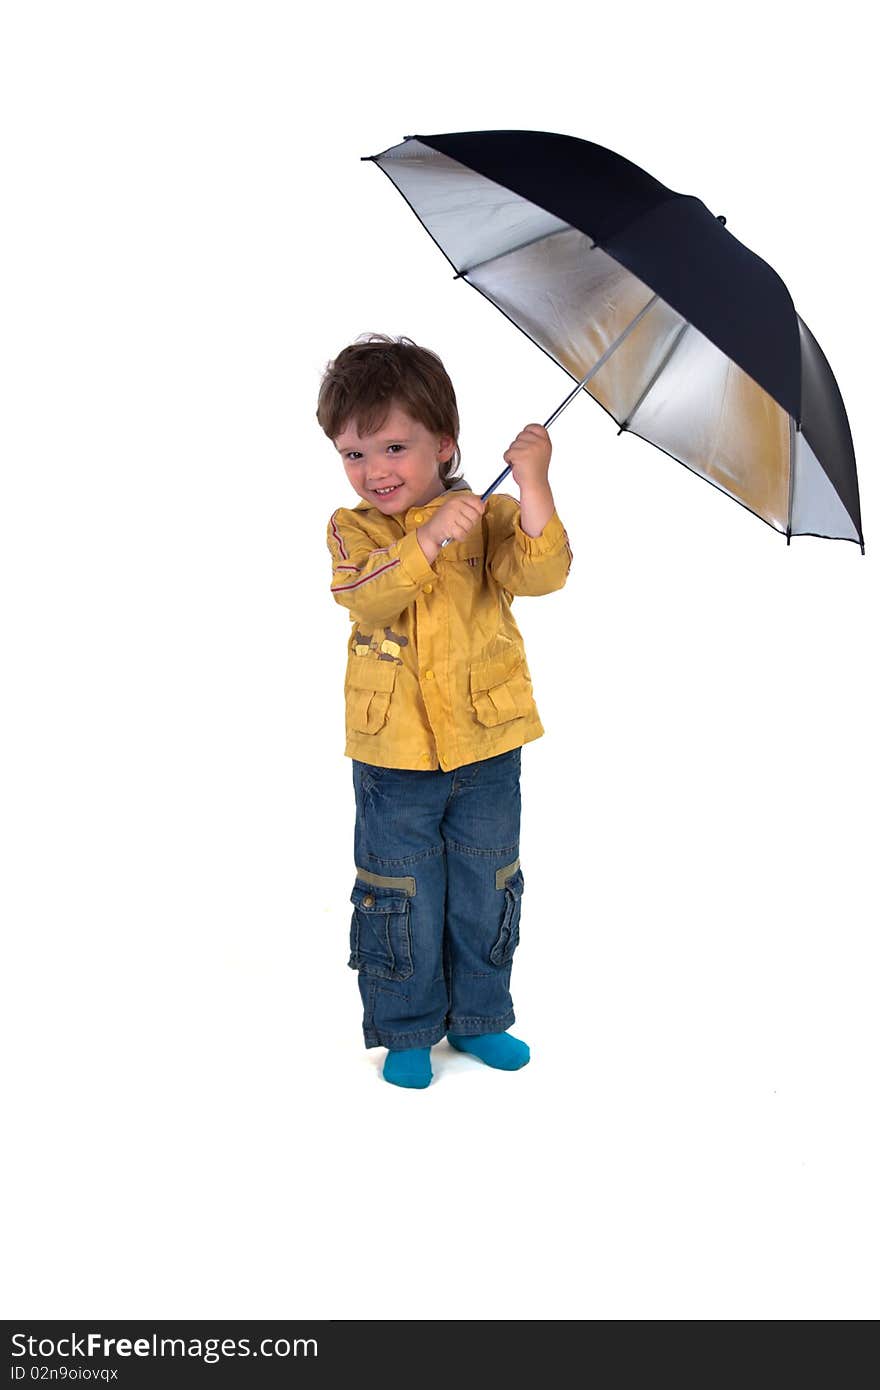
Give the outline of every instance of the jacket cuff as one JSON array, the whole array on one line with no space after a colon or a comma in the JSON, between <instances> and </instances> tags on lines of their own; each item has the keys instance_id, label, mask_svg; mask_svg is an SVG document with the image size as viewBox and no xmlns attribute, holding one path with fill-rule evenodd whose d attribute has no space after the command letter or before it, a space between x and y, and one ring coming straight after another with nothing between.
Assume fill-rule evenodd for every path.
<instances>
[{"instance_id":1,"label":"jacket cuff","mask_svg":"<svg viewBox=\"0 0 880 1390\"><path fill-rule=\"evenodd\" d=\"M538 557L547 555L556 551L567 542L567 534L555 509L538 537L530 536L522 530L518 514L514 528L516 537L521 549L530 557Z\"/></svg>"},{"instance_id":2,"label":"jacket cuff","mask_svg":"<svg viewBox=\"0 0 880 1390\"><path fill-rule=\"evenodd\" d=\"M399 557L401 565L408 577L416 584L421 585L428 581L436 578L436 574L420 546L416 532L408 533L399 543Z\"/></svg>"}]
</instances>

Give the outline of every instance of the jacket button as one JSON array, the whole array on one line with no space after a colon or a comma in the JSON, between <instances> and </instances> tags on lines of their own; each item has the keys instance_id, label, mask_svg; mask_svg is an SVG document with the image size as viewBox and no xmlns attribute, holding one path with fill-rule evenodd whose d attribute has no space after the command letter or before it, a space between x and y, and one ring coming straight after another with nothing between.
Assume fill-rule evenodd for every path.
<instances>
[{"instance_id":1,"label":"jacket button","mask_svg":"<svg viewBox=\"0 0 880 1390\"><path fill-rule=\"evenodd\" d=\"M424 675L426 680L434 680L434 674L433 670L429 668L430 669L426 669Z\"/></svg>"},{"instance_id":2,"label":"jacket button","mask_svg":"<svg viewBox=\"0 0 880 1390\"><path fill-rule=\"evenodd\" d=\"M424 585L423 591L425 594L429 594L433 591L433 586L430 582Z\"/></svg>"},{"instance_id":3,"label":"jacket button","mask_svg":"<svg viewBox=\"0 0 880 1390\"><path fill-rule=\"evenodd\" d=\"M363 906L368 908L373 906L375 903L375 897L371 894L366 894L363 899Z\"/></svg>"},{"instance_id":4,"label":"jacket button","mask_svg":"<svg viewBox=\"0 0 880 1390\"><path fill-rule=\"evenodd\" d=\"M423 513L419 511L414 513L412 519L416 524L420 524L424 519Z\"/></svg>"}]
</instances>

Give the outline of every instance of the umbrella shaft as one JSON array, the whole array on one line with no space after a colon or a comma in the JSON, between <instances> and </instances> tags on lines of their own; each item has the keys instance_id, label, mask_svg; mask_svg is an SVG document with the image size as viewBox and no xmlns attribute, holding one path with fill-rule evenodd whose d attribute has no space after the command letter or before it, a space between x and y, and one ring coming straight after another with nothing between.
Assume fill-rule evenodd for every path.
<instances>
[{"instance_id":1,"label":"umbrella shaft","mask_svg":"<svg viewBox=\"0 0 880 1390\"><path fill-rule=\"evenodd\" d=\"M655 293L647 303L591 368L584 378L579 382L551 415L544 424L544 428L548 428L578 393L600 369L658 299ZM480 497L484 502L512 470L509 464Z\"/></svg>"}]
</instances>

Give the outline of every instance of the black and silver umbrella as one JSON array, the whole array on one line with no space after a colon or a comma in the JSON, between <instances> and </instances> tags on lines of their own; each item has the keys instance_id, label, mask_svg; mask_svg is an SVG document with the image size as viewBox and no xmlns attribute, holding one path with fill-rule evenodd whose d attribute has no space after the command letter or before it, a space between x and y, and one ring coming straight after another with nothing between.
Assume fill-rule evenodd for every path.
<instances>
[{"instance_id":1,"label":"black and silver umbrella","mask_svg":"<svg viewBox=\"0 0 880 1390\"><path fill-rule=\"evenodd\" d=\"M781 533L852 540L864 548L854 450L844 404L829 364L778 274L744 244L696 197L674 192L630 161L601 146L566 135L531 131L479 131L409 137L378 155L366 156L387 174L457 273L489 300L578 383L545 423L548 427L580 390L587 390L624 430L645 439L727 494ZM484 498L503 480L509 467L491 485Z\"/></svg>"}]
</instances>

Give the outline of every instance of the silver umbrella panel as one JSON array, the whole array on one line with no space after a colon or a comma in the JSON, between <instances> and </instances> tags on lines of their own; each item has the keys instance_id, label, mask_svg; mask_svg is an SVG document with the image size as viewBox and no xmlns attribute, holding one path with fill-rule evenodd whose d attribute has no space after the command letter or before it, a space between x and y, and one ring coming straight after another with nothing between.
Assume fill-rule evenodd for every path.
<instances>
[{"instance_id":1,"label":"silver umbrella panel","mask_svg":"<svg viewBox=\"0 0 880 1390\"><path fill-rule=\"evenodd\" d=\"M542 132L499 131L411 137L370 159L387 174L454 268L578 383L547 424L584 388L624 430L643 438L718 488L781 533L856 541L864 552L854 451L843 401L829 365L776 272L728 232L698 199L671 191L624 158L589 142Z\"/></svg>"}]
</instances>

